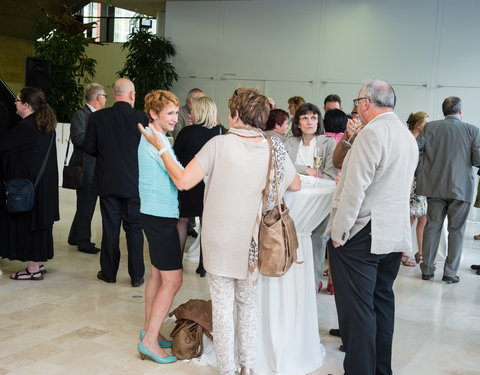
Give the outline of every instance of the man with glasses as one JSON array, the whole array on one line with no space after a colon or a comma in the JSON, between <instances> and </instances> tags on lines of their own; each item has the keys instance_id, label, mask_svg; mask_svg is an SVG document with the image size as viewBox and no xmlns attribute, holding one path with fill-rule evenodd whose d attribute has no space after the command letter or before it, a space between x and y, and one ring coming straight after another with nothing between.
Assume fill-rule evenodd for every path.
<instances>
[{"instance_id":1,"label":"man with glasses","mask_svg":"<svg viewBox=\"0 0 480 375\"><path fill-rule=\"evenodd\" d=\"M343 163L342 173L333 200L329 224L325 235L330 235L329 246L336 304L341 336L346 352L344 363L345 374L392 374L391 360L394 320L394 296L392 288L399 269L402 252L411 248L411 235L409 219L409 196L414 173L418 160L418 149L414 137L393 111L396 98L392 87L387 82L375 80L365 84L354 101L361 119L365 126L357 136Z\"/></svg>"},{"instance_id":2,"label":"man with glasses","mask_svg":"<svg viewBox=\"0 0 480 375\"><path fill-rule=\"evenodd\" d=\"M95 208L98 195L93 186L93 177L95 166L96 158L86 153L83 149L83 143L88 125L90 114L98 110L105 108L107 97L105 93L104 87L96 83L90 83L85 90L85 97L86 103L83 108L76 111L72 117L70 128L70 136L74 149L69 164L71 166L81 166L83 171L83 185L76 190L77 199L76 212L70 230L68 238L68 243L73 246L77 246L78 251L90 254L95 254L100 251L91 240L91 223Z\"/></svg>"}]
</instances>

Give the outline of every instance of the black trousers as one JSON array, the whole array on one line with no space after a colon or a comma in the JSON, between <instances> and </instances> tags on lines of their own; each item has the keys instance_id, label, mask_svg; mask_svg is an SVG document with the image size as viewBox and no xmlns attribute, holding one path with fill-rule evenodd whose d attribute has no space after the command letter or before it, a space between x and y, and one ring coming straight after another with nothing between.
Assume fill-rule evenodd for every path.
<instances>
[{"instance_id":1,"label":"black trousers","mask_svg":"<svg viewBox=\"0 0 480 375\"><path fill-rule=\"evenodd\" d=\"M118 270L120 259L120 250L119 246L120 228L122 224L126 234L126 238L128 254L128 271L131 279L137 279L143 277L145 272L143 249L144 239L140 221L140 198L122 198L109 196L107 197L100 197L100 203L102 218L102 226L103 230L100 259L101 270L105 278L109 280L116 280L116 275Z\"/></svg>"},{"instance_id":2,"label":"black trousers","mask_svg":"<svg viewBox=\"0 0 480 375\"><path fill-rule=\"evenodd\" d=\"M335 290L335 299L341 336L346 352L344 363L345 375L383 375L392 374L391 364L392 346L394 327L394 295L392 287L399 270L401 256L400 252L379 255L370 253L371 243L370 223L343 246L334 248L330 239L328 243L331 259L332 278Z\"/></svg>"},{"instance_id":3,"label":"black trousers","mask_svg":"<svg viewBox=\"0 0 480 375\"><path fill-rule=\"evenodd\" d=\"M68 243L76 243L79 249L88 249L94 245L91 241L91 224L98 196L93 184L86 184L81 188L76 190L77 201L76 202L76 211L70 230L68 238Z\"/></svg>"}]
</instances>

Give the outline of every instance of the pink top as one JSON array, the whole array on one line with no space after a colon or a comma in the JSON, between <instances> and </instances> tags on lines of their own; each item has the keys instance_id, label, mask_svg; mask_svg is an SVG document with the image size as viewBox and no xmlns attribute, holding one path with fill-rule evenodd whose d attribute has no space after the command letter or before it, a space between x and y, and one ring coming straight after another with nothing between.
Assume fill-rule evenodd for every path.
<instances>
[{"instance_id":1,"label":"pink top","mask_svg":"<svg viewBox=\"0 0 480 375\"><path fill-rule=\"evenodd\" d=\"M343 132L341 133L325 132L324 134L325 136L329 136L333 138L336 142L338 144L341 140L344 134Z\"/></svg>"}]
</instances>

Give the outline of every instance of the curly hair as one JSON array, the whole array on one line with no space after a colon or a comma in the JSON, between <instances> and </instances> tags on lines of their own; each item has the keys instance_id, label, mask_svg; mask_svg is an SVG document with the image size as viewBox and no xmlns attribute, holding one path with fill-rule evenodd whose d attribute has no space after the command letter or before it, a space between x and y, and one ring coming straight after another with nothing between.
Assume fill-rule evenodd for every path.
<instances>
[{"instance_id":1,"label":"curly hair","mask_svg":"<svg viewBox=\"0 0 480 375\"><path fill-rule=\"evenodd\" d=\"M162 90L153 90L145 96L145 111L147 115L150 122L154 121L153 120L150 114L150 110L156 113L160 113L163 109L163 108L169 104L173 104L178 107L180 106L180 102L178 98L172 93L168 91Z\"/></svg>"},{"instance_id":2,"label":"curly hair","mask_svg":"<svg viewBox=\"0 0 480 375\"><path fill-rule=\"evenodd\" d=\"M270 105L267 97L255 89L242 88L238 88L231 97L228 102L231 117L234 117L238 112L238 115L244 124L253 126L262 130L265 130L266 124L270 110Z\"/></svg>"},{"instance_id":3,"label":"curly hair","mask_svg":"<svg viewBox=\"0 0 480 375\"><path fill-rule=\"evenodd\" d=\"M410 131L413 131L414 128L420 124L428 117L429 117L427 113L422 111L418 111L420 112L412 113L410 114L406 122Z\"/></svg>"}]
</instances>

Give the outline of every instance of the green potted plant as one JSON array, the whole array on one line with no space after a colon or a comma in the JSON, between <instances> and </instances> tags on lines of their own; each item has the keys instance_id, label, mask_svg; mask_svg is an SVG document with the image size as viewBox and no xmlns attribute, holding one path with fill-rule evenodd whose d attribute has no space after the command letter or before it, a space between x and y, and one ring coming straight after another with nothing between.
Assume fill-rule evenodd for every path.
<instances>
[{"instance_id":1,"label":"green potted plant","mask_svg":"<svg viewBox=\"0 0 480 375\"><path fill-rule=\"evenodd\" d=\"M121 46L123 50L127 49L128 52L123 69L116 73L121 77L127 77L135 84L136 96L135 108L144 110L144 98L147 93L154 89L161 89L168 90L178 78L173 65L166 60L176 55L176 51L172 43L163 37L159 37L143 30L128 35L130 39Z\"/></svg>"},{"instance_id":2,"label":"green potted plant","mask_svg":"<svg viewBox=\"0 0 480 375\"><path fill-rule=\"evenodd\" d=\"M83 104L84 85L90 82L95 74L96 60L88 57L85 51L89 43L95 43L94 40L85 36L85 31L94 28L94 23L83 24L74 18L67 7L62 7L59 15L48 14L38 20L37 29L38 39L34 43L35 57L49 60L52 65L52 84L51 89L47 94L47 100L54 110L60 122L69 122L73 113Z\"/></svg>"}]
</instances>

